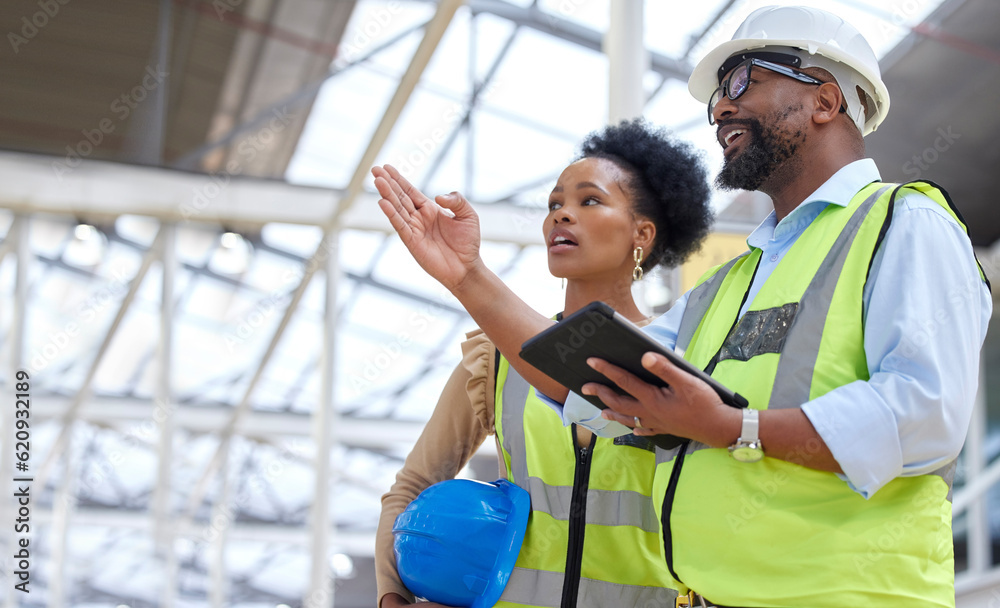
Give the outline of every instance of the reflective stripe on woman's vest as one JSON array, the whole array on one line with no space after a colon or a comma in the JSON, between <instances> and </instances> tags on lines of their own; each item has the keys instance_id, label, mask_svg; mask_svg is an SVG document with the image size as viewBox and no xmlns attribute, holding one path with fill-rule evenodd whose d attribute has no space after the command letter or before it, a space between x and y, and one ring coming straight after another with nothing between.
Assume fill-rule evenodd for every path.
<instances>
[{"instance_id":1,"label":"reflective stripe on woman's vest","mask_svg":"<svg viewBox=\"0 0 1000 608\"><path fill-rule=\"evenodd\" d=\"M878 606L955 606L950 494L954 462L929 475L895 478L866 501L836 475L770 457L753 464L734 461L725 450L691 443L671 451L658 451L654 492L664 528L664 550L668 565L680 581L721 606L807 606L818 608L851 605ZM803 233L763 285L744 315L737 320L761 254L758 248L707 274L691 293L678 333L678 347L686 358L744 396L755 409L793 408L850 382L869 379L864 346L863 293L871 262L889 225L898 187L876 183L863 188L846 207L828 205ZM942 190L927 184L906 184L938 202L960 225L965 226Z\"/></svg>"},{"instance_id":2,"label":"reflective stripe on woman's vest","mask_svg":"<svg viewBox=\"0 0 1000 608\"><path fill-rule=\"evenodd\" d=\"M564 427L557 414L536 396L533 388L502 358L497 372L496 427L509 480L530 492L532 510L521 552L498 606L534 606L556 608L567 604L580 607L635 606L673 606L677 595L661 554L660 530L651 495L655 458L651 442L630 435L615 440L598 437L584 453L583 464L570 427Z\"/></svg>"}]
</instances>

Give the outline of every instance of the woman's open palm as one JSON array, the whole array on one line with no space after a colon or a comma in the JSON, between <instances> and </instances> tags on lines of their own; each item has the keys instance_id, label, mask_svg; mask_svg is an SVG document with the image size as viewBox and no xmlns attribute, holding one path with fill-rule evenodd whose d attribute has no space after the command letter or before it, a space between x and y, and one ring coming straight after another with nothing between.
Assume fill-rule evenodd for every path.
<instances>
[{"instance_id":1,"label":"woman's open palm","mask_svg":"<svg viewBox=\"0 0 1000 608\"><path fill-rule=\"evenodd\" d=\"M480 230L478 217L468 201L458 192L439 196L432 200L415 188L391 165L372 167L376 187L381 196L379 205L411 254L423 269L449 289L459 285L470 271L479 263Z\"/></svg>"}]
</instances>

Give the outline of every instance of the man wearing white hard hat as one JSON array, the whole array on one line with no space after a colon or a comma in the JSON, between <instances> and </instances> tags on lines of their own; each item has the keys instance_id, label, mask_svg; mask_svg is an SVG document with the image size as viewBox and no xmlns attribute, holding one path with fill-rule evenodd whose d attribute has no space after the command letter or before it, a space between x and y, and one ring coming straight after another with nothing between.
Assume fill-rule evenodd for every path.
<instances>
[{"instance_id":1,"label":"man wearing white hard hat","mask_svg":"<svg viewBox=\"0 0 1000 608\"><path fill-rule=\"evenodd\" d=\"M774 212L747 238L749 252L707 273L669 312L643 329L747 399L750 408L729 408L711 387L653 352L643 354L643 365L670 386L654 386L605 361L589 358L588 363L624 390L624 395L592 382L581 389L610 407L598 415L633 428L636 435L669 434L688 439L673 450L657 449L651 496L662 528L662 557L684 595L676 605L780 608L955 606L950 494L955 462L964 441L977 387L980 352L992 306L989 285L976 260L962 218L943 190L930 183L884 184L862 138L884 119L890 102L873 53L857 30L830 12L800 7L767 7L750 14L731 39L696 65L688 88L706 104L726 159L717 181L724 188L759 190L773 198ZM421 195L407 207L384 200L384 210L416 259L454 294L522 377L562 409L564 422L586 426L603 438L612 425L592 424L590 404L518 357L520 344L553 324L518 298L480 260L478 216L462 197L439 197L434 202ZM582 596L578 606L598 606Z\"/></svg>"},{"instance_id":2,"label":"man wearing white hard hat","mask_svg":"<svg viewBox=\"0 0 1000 608\"><path fill-rule=\"evenodd\" d=\"M719 45L696 66L688 83L691 93L706 104L726 159L716 183L726 189L760 190L773 198L774 212L746 239L750 251L708 273L647 331L750 401L750 409L726 407L708 386L649 352L643 363L672 387L656 388L602 361L594 366L630 393L623 397L600 385L584 387L612 408L604 417L640 427L636 434L667 432L691 439L675 450L658 452L654 499L663 528L664 558L692 605L787 607L882 606L955 606L950 497L956 460L965 438L977 387L980 351L991 312L990 286L976 260L962 218L944 191L929 182L883 184L874 161L865 157L863 138L885 119L890 100L872 49L854 27L826 11L800 7L765 7L750 14L730 41Z\"/></svg>"}]
</instances>

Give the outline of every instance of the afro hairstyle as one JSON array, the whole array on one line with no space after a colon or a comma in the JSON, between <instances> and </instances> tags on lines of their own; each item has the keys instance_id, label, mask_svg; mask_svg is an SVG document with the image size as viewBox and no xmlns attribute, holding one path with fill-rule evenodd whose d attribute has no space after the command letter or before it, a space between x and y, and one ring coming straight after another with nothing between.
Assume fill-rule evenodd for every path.
<instances>
[{"instance_id":1,"label":"afro hairstyle","mask_svg":"<svg viewBox=\"0 0 1000 608\"><path fill-rule=\"evenodd\" d=\"M665 129L654 127L641 118L619 122L592 133L582 142L578 159L601 158L614 163L629 176L625 187L632 200L634 213L653 222L656 228L654 245L641 266L648 271L659 264L669 267L677 266L698 250L708 233L714 217L709 201L710 191L707 172L700 155L691 145L672 138Z\"/></svg>"}]
</instances>

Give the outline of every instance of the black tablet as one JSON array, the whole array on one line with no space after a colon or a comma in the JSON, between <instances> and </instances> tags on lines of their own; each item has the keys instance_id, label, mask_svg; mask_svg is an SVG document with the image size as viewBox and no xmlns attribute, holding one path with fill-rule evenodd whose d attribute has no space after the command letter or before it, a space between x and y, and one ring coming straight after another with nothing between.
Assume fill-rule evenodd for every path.
<instances>
[{"instance_id":1,"label":"black tablet","mask_svg":"<svg viewBox=\"0 0 1000 608\"><path fill-rule=\"evenodd\" d=\"M593 302L528 340L522 346L520 356L527 362L601 409L607 408L596 396L581 393L583 384L594 382L603 384L620 393L625 393L606 377L586 364L587 357L601 358L622 368L651 384L666 386L663 380L641 366L641 355L650 351L663 355L680 368L700 378L710 385L727 405L739 408L748 407L747 400L670 350L665 348L604 302ZM656 444L668 449L677 446L683 439L670 435L659 435L653 438Z\"/></svg>"}]
</instances>

